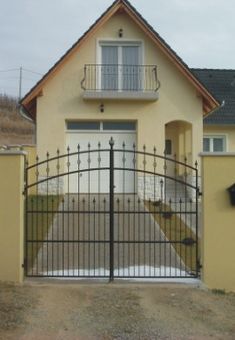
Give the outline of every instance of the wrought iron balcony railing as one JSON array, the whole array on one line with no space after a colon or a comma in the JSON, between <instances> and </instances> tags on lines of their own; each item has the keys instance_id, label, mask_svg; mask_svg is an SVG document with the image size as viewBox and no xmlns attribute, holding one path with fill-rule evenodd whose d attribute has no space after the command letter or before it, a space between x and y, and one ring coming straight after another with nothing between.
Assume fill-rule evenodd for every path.
<instances>
[{"instance_id":1,"label":"wrought iron balcony railing","mask_svg":"<svg viewBox=\"0 0 235 340\"><path fill-rule=\"evenodd\" d=\"M119 65L115 64L111 65L100 64L86 64L84 67L84 76L81 82L81 86L84 91L95 92L104 92L129 93L133 92L144 93L157 93L160 86L160 83L157 76L157 65Z\"/></svg>"}]
</instances>

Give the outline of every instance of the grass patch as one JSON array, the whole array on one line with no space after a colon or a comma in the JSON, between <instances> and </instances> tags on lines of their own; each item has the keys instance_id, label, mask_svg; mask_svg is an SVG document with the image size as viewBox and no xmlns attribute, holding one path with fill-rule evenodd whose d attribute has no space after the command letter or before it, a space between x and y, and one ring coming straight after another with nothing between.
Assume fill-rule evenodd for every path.
<instances>
[{"instance_id":1,"label":"grass patch","mask_svg":"<svg viewBox=\"0 0 235 340\"><path fill-rule=\"evenodd\" d=\"M62 200L63 196L61 195L30 195L27 199L27 216L26 214L27 222L27 228L26 233L27 245L26 243L27 251L27 267L30 268L32 267L35 259L40 249L43 245L43 240L45 240L49 231L55 215L58 209L59 205ZM39 241L39 243L33 242L34 241Z\"/></svg>"},{"instance_id":2,"label":"grass patch","mask_svg":"<svg viewBox=\"0 0 235 340\"><path fill-rule=\"evenodd\" d=\"M192 229L188 227L186 223L167 205L162 203L154 205L153 202L146 201L145 204L148 210L152 213L155 220L158 224L168 240L173 243L171 244L190 272L195 273L197 266L197 262L196 255L197 255L196 236ZM182 243L183 240L185 240L187 244ZM199 241L198 243L198 252L199 250Z\"/></svg>"}]
</instances>

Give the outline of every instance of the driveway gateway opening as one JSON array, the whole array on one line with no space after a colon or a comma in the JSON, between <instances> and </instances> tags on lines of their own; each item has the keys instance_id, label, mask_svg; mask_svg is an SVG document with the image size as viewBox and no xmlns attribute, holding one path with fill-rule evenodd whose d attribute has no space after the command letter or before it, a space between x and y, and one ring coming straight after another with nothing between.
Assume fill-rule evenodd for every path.
<instances>
[{"instance_id":1,"label":"driveway gateway opening","mask_svg":"<svg viewBox=\"0 0 235 340\"><path fill-rule=\"evenodd\" d=\"M48 153L45 161L37 160L36 164L27 166L26 171L26 240L25 267L26 277L55 277L108 278L112 280L116 278L186 278L199 276L198 233L198 176L197 163L194 168L185 161L184 163L157 154L154 147L152 154L145 149L138 151L134 143L132 147L125 144L115 146L115 141L111 138L106 148L102 148L100 142L94 150L89 144L87 150L81 150L79 144L75 153L68 148L67 153L62 155L57 150L57 155L51 158ZM174 167L174 174L170 176L166 170Z\"/></svg>"}]
</instances>

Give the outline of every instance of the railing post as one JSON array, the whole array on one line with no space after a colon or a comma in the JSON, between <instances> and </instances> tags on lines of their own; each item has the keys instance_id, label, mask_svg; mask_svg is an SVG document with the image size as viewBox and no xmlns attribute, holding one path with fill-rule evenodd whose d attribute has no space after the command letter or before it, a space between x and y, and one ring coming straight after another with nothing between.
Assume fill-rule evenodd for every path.
<instances>
[{"instance_id":1,"label":"railing post","mask_svg":"<svg viewBox=\"0 0 235 340\"><path fill-rule=\"evenodd\" d=\"M113 151L114 141L112 137L111 138L109 142L110 146L110 184L109 193L110 207L109 211L110 219L110 269L110 275L109 279L111 283L112 282L114 278L114 149Z\"/></svg>"},{"instance_id":2,"label":"railing post","mask_svg":"<svg viewBox=\"0 0 235 340\"><path fill-rule=\"evenodd\" d=\"M85 92L86 88L85 83L87 79L87 73L86 75L87 71L87 67L85 64L84 71L84 76L82 80L81 81L81 87Z\"/></svg>"}]
</instances>

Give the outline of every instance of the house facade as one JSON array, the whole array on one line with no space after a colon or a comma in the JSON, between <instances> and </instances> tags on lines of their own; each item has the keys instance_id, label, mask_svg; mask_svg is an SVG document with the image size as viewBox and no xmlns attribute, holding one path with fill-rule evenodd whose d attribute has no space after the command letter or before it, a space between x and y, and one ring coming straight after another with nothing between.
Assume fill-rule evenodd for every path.
<instances>
[{"instance_id":1,"label":"house facade","mask_svg":"<svg viewBox=\"0 0 235 340\"><path fill-rule=\"evenodd\" d=\"M197 76L210 92L214 94L216 98L220 101L221 107L204 118L203 125L204 136L203 141L203 151L208 152L235 152L235 95L235 71L231 69L192 69L192 72Z\"/></svg>"},{"instance_id":2,"label":"house facade","mask_svg":"<svg viewBox=\"0 0 235 340\"><path fill-rule=\"evenodd\" d=\"M139 151L145 146L146 150L152 153L155 146L157 153L193 166L203 148L203 121L207 115L219 108L220 103L200 79L199 75L188 67L142 17L132 5L127 0L117 0L49 71L29 93L22 100L22 105L29 115L36 121L37 131L36 137L37 143L37 153L40 159L45 159L46 152L53 156L58 148L61 154L66 153L69 145L70 152L75 152L79 149L86 150L88 146L92 149L97 148L98 142L102 149L108 147L111 136L114 141L114 147L119 148L124 144L126 149L136 146ZM168 163L167 168L167 176L175 176L175 169L173 161ZM75 178L71 184L71 191L75 190L77 183ZM105 177L102 181L103 192L107 191ZM116 183L117 191L121 191L121 184ZM76 161L71 163L71 167L76 166ZM181 175L179 166L176 175ZM126 159L127 164L131 163L131 159ZM148 183L151 187L151 178ZM206 131L210 134L208 126ZM141 178L138 185L141 186Z\"/></svg>"}]
</instances>

